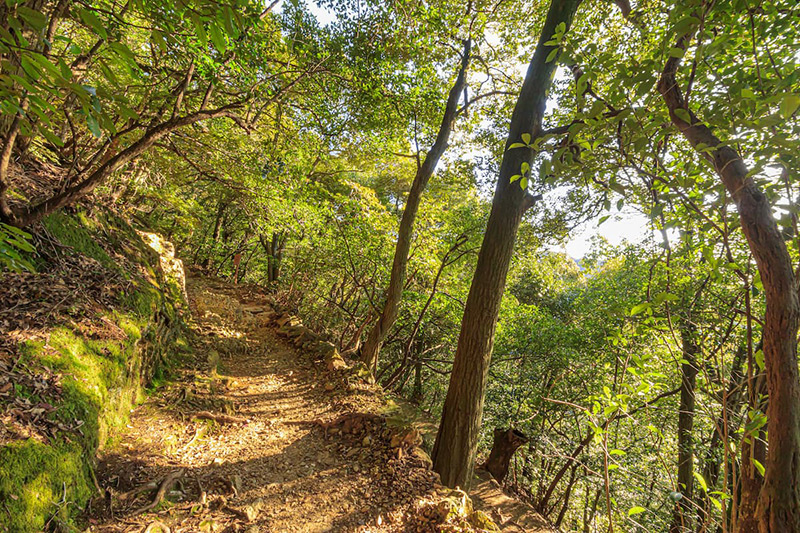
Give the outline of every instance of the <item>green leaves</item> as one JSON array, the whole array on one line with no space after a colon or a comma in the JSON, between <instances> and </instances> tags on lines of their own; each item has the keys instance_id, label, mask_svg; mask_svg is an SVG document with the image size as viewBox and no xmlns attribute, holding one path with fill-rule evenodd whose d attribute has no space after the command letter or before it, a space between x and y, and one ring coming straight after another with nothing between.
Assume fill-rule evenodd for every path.
<instances>
[{"instance_id":1,"label":"green leaves","mask_svg":"<svg viewBox=\"0 0 800 533\"><path fill-rule=\"evenodd\" d=\"M14 272L33 271L34 267L25 256L36 251L28 241L32 236L24 231L12 226L0 223L0 269L10 270Z\"/></svg>"},{"instance_id":2,"label":"green leaves","mask_svg":"<svg viewBox=\"0 0 800 533\"><path fill-rule=\"evenodd\" d=\"M530 148L534 148L534 144L531 144L532 137L530 133L522 133L521 136L522 142L515 142L510 145L508 149L520 148L525 147Z\"/></svg>"},{"instance_id":3,"label":"green leaves","mask_svg":"<svg viewBox=\"0 0 800 533\"><path fill-rule=\"evenodd\" d=\"M634 506L628 510L627 514L630 518L630 516L634 516L645 512L647 510L643 507L639 506Z\"/></svg>"},{"instance_id":4,"label":"green leaves","mask_svg":"<svg viewBox=\"0 0 800 533\"><path fill-rule=\"evenodd\" d=\"M40 31L47 27L47 17L40 12L23 5L24 6L18 6L16 10L17 14L28 24L35 29Z\"/></svg>"},{"instance_id":5,"label":"green leaves","mask_svg":"<svg viewBox=\"0 0 800 533\"><path fill-rule=\"evenodd\" d=\"M92 9L80 8L78 12L80 20L98 35L104 39L108 39L108 34L105 27L102 22Z\"/></svg>"}]
</instances>

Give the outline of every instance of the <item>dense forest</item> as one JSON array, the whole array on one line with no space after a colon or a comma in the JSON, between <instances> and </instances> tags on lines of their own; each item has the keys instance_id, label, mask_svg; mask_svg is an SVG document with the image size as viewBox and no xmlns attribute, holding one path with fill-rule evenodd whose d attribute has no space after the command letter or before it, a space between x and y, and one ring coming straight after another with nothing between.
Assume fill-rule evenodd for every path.
<instances>
[{"instance_id":1,"label":"dense forest","mask_svg":"<svg viewBox=\"0 0 800 533\"><path fill-rule=\"evenodd\" d=\"M0 4L0 266L0 291L10 291L18 273L34 276L48 268L42 255L55 217L104 208L174 243L176 255L197 272L233 283L262 287L280 305L329 337L346 360L369 371L377 383L439 422L430 456L444 486L468 488L477 467L487 468L507 489L563 532L629 531L788 533L800 531L800 381L797 358L800 290L800 6L793 0L392 0L6 0ZM579 233L592 236L586 252L573 258L563 248ZM628 239L606 239L603 228L625 228ZM3 317L13 316L15 303L2 297Z\"/></svg>"}]
</instances>

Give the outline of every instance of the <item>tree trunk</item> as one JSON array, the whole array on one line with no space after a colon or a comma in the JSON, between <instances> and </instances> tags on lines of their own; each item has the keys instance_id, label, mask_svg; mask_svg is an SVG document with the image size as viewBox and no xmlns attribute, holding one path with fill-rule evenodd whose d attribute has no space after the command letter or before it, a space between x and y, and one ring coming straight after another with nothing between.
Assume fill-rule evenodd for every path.
<instances>
[{"instance_id":1,"label":"tree trunk","mask_svg":"<svg viewBox=\"0 0 800 533\"><path fill-rule=\"evenodd\" d=\"M286 232L283 231L279 232L273 232L271 240L269 244L268 253L268 282L271 283L277 282L279 278L284 246L286 241Z\"/></svg>"},{"instance_id":2,"label":"tree trunk","mask_svg":"<svg viewBox=\"0 0 800 533\"><path fill-rule=\"evenodd\" d=\"M211 245L207 256L203 260L201 266L204 268L208 268L211 260L211 257L215 250L219 240L221 228L222 226L223 216L227 207L227 202L220 200L218 206L213 229L211 239Z\"/></svg>"},{"instance_id":3,"label":"tree trunk","mask_svg":"<svg viewBox=\"0 0 800 533\"><path fill-rule=\"evenodd\" d=\"M466 74L470 59L470 40L465 40L459 73L449 93L441 125L435 141L423 162L418 168L406 202L398 231L398 235L389 283L386 293L386 298L381 314L369 333L361 354L363 362L375 373L378 361L380 349L385 338L397 317L405 281L408 258L415 220L423 193L440 159L447 147L448 142L457 114L460 97L466 85Z\"/></svg>"},{"instance_id":4,"label":"tree trunk","mask_svg":"<svg viewBox=\"0 0 800 533\"><path fill-rule=\"evenodd\" d=\"M563 23L567 30L581 0L553 0L513 113L491 211L465 308L457 349L441 420L432 455L434 467L445 485L468 488L472 478L482 415L486 384L496 324L516 235L524 211L532 205L533 197L516 182L511 182L511 177L520 173L523 162L530 165L533 155L529 148L508 148L525 134L534 139L540 135L548 90L557 64L556 60L546 61L548 55L557 48L545 44L555 34L557 25Z\"/></svg>"},{"instance_id":5,"label":"tree trunk","mask_svg":"<svg viewBox=\"0 0 800 533\"><path fill-rule=\"evenodd\" d=\"M736 520L734 530L738 533L758 533L760 519L758 506L760 493L764 485L764 479L753 461L757 461L763 465L767 462L766 436L762 427L745 433L742 438L741 449L741 459L739 479L738 504L736 508ZM759 374L748 381L748 412L763 412L766 401L766 380L764 374ZM749 415L744 422L749 421Z\"/></svg>"},{"instance_id":6,"label":"tree trunk","mask_svg":"<svg viewBox=\"0 0 800 533\"><path fill-rule=\"evenodd\" d=\"M672 122L685 138L712 164L728 192L736 203L742 229L759 269L767 302L763 331L763 349L769 398L767 413L769 442L764 483L759 496L757 513L760 533L778 533L800 531L800 384L797 361L797 336L800 319L800 303L791 259L767 198L749 172L741 156L733 147L723 144L714 134L688 107L676 78L681 59L672 57L666 62L658 87L667 105ZM676 48L687 50L694 34L693 30L677 39Z\"/></svg>"},{"instance_id":7,"label":"tree trunk","mask_svg":"<svg viewBox=\"0 0 800 533\"><path fill-rule=\"evenodd\" d=\"M690 324L684 324L681 328L682 345L684 361L681 365L681 379L678 430L678 470L676 491L680 492L682 496L675 507L669 533L683 533L692 531L693 517L694 513L693 490L694 474L693 467L694 461L693 430L695 410L695 390L697 370L697 356L699 349L695 338L694 327Z\"/></svg>"},{"instance_id":8,"label":"tree trunk","mask_svg":"<svg viewBox=\"0 0 800 533\"><path fill-rule=\"evenodd\" d=\"M518 448L528 442L529 438L518 430L511 428L507 429L497 428L494 431L494 439L492 448L488 459L484 466L498 482L502 483L507 476L511 458Z\"/></svg>"}]
</instances>

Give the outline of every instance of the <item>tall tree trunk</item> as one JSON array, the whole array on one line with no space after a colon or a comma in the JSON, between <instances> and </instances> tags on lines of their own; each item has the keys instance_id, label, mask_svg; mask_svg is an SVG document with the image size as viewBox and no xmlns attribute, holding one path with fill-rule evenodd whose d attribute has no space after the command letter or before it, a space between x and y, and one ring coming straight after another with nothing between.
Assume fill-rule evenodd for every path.
<instances>
[{"instance_id":1,"label":"tall tree trunk","mask_svg":"<svg viewBox=\"0 0 800 533\"><path fill-rule=\"evenodd\" d=\"M269 244L268 269L268 282L273 283L277 281L280 275L280 271L284 247L286 240L286 231L280 231L278 232L273 232L271 240Z\"/></svg>"},{"instance_id":2,"label":"tall tree trunk","mask_svg":"<svg viewBox=\"0 0 800 533\"><path fill-rule=\"evenodd\" d=\"M530 165L533 155L529 148L510 149L511 144L520 140L524 134L537 138L541 133L547 94L557 64L556 60L547 61L547 56L557 48L546 44L556 32L556 27L561 23L568 29L581 0L552 0L545 23L513 113L491 211L463 316L459 340L439 428L432 454L435 469L445 485L468 488L472 480L486 386L496 324L517 231L524 212L533 202L533 197L520 187L520 183L511 181L511 177L519 173L523 163Z\"/></svg>"},{"instance_id":3,"label":"tall tree trunk","mask_svg":"<svg viewBox=\"0 0 800 533\"><path fill-rule=\"evenodd\" d=\"M386 298L381 314L370 331L362 349L362 361L375 373L377 367L380 349L385 338L397 317L405 281L408 258L415 220L423 193L440 159L447 147L449 138L457 115L460 97L466 86L466 78L471 52L470 40L465 40L460 69L455 82L450 90L440 128L435 141L423 162L418 168L407 199L398 231L398 235L389 283L386 293Z\"/></svg>"},{"instance_id":4,"label":"tall tree trunk","mask_svg":"<svg viewBox=\"0 0 800 533\"><path fill-rule=\"evenodd\" d=\"M697 356L700 350L695 338L694 325L687 323L681 326L683 362L681 366L681 379L678 426L678 470L676 490L681 493L682 497L676 504L670 529L670 533L684 533L692 530L694 511L693 493L694 473L693 469L694 461L693 431L695 411L695 390L697 370Z\"/></svg>"},{"instance_id":5,"label":"tall tree trunk","mask_svg":"<svg viewBox=\"0 0 800 533\"><path fill-rule=\"evenodd\" d=\"M666 63L658 84L676 129L712 164L728 192L736 203L743 232L758 266L766 299L766 310L763 329L763 349L769 398L767 413L769 442L764 483L759 496L757 514L760 533L800 532L800 384L797 361L797 336L800 319L800 304L792 262L782 235L773 216L768 199L753 178L739 153L732 147L723 143L689 108L676 78L681 59L672 56ZM696 29L677 38L675 48L687 50Z\"/></svg>"},{"instance_id":6,"label":"tall tree trunk","mask_svg":"<svg viewBox=\"0 0 800 533\"><path fill-rule=\"evenodd\" d=\"M216 249L219 239L223 221L223 216L227 207L227 202L222 199L220 199L218 206L211 238L211 244L207 255L203 260L201 266L204 268L208 268L212 255Z\"/></svg>"},{"instance_id":7,"label":"tall tree trunk","mask_svg":"<svg viewBox=\"0 0 800 533\"><path fill-rule=\"evenodd\" d=\"M766 437L763 426L744 433L742 438L741 447L741 459L739 477L738 504L737 504L734 530L738 533L756 533L760 532L759 497L764 485L764 478L756 466L755 461L763 465L767 462ZM748 380L748 412L763 412L768 401L766 393L766 375L758 374ZM750 421L749 414L745 419L745 423Z\"/></svg>"}]
</instances>

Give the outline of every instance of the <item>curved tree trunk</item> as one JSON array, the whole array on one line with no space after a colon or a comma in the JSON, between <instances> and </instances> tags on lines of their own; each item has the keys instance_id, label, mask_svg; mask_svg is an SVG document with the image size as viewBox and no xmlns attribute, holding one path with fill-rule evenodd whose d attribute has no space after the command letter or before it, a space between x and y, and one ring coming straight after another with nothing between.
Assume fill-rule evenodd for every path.
<instances>
[{"instance_id":1,"label":"curved tree trunk","mask_svg":"<svg viewBox=\"0 0 800 533\"><path fill-rule=\"evenodd\" d=\"M435 469L445 485L468 488L472 479L496 323L518 227L525 211L535 199L516 182L511 182L511 177L519 173L523 163L530 165L533 155L529 148L508 149L526 134L535 140L541 133L547 93L557 64L556 60L547 61L547 56L557 48L546 44L556 32L556 27L563 23L567 31L581 0L552 0L545 23L513 113L491 211L465 308L458 344L441 421L432 454Z\"/></svg>"},{"instance_id":2,"label":"curved tree trunk","mask_svg":"<svg viewBox=\"0 0 800 533\"><path fill-rule=\"evenodd\" d=\"M743 232L759 269L766 299L766 309L763 331L763 346L769 403L767 411L769 441L764 482L760 492L756 513L760 533L779 533L800 531L800 384L797 361L797 336L800 319L800 301L791 258L773 215L768 199L752 177L740 155L734 148L723 143L688 107L676 78L681 59L672 56L666 63L658 84L676 129L713 165L726 189L736 203ZM695 29L677 37L675 47L685 51L689 47Z\"/></svg>"},{"instance_id":3,"label":"curved tree trunk","mask_svg":"<svg viewBox=\"0 0 800 533\"><path fill-rule=\"evenodd\" d=\"M450 134L457 115L460 97L466 86L466 74L470 59L470 40L465 40L461 66L455 82L449 93L441 125L436 140L422 163L418 168L401 219L389 283L386 293L386 298L381 314L370 331L362 349L362 361L375 373L377 367L380 349L385 338L397 317L405 281L408 258L415 220L423 193L441 157L446 149Z\"/></svg>"}]
</instances>

